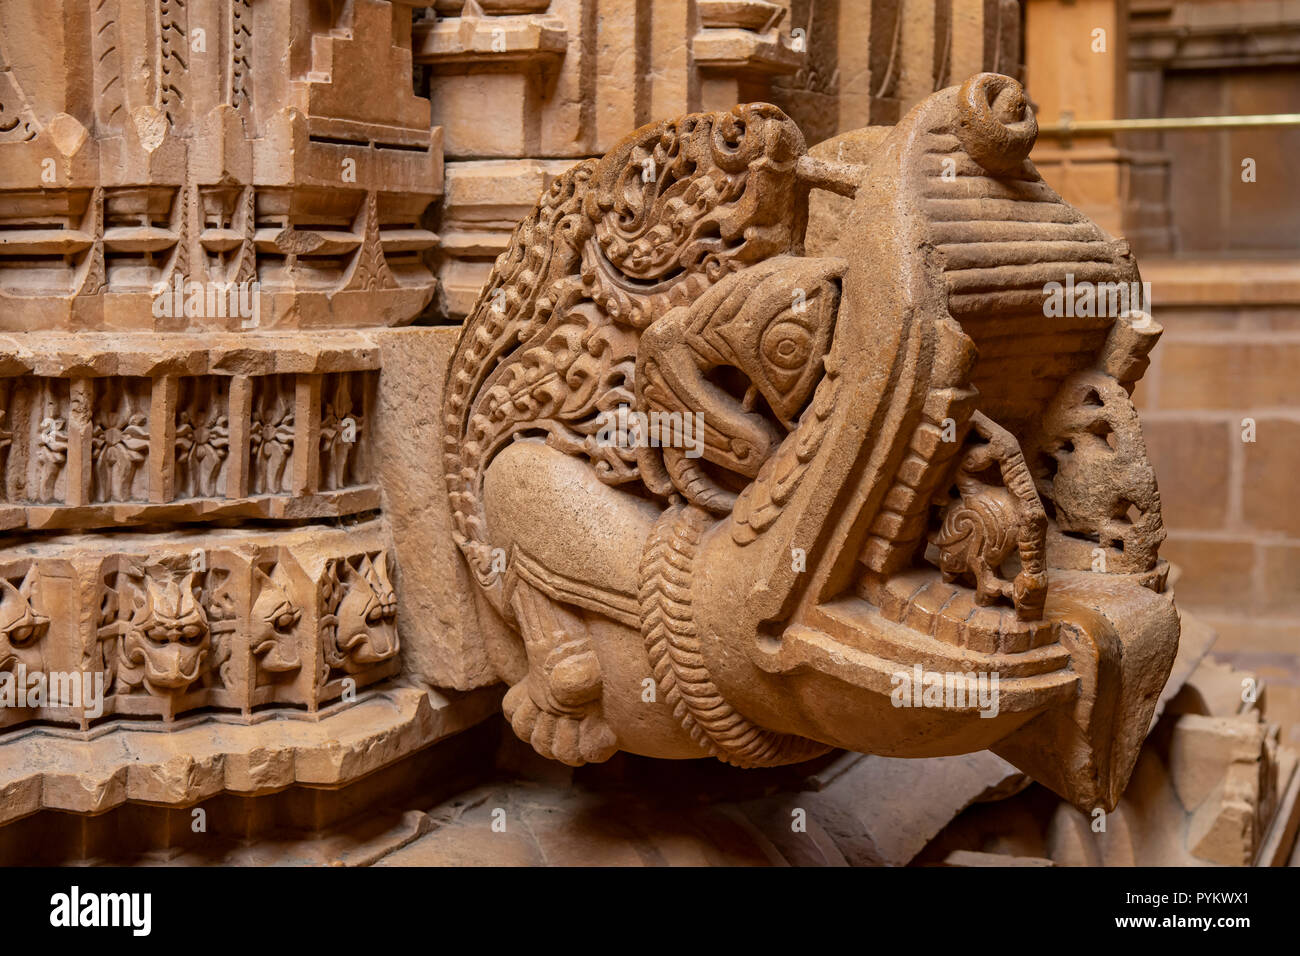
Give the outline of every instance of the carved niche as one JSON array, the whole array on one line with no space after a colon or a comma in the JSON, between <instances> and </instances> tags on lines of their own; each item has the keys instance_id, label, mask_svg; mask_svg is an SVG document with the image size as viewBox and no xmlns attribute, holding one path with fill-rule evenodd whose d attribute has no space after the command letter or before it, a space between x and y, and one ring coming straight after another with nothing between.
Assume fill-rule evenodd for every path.
<instances>
[{"instance_id":1,"label":"carved niche","mask_svg":"<svg viewBox=\"0 0 1300 956\"><path fill-rule=\"evenodd\" d=\"M618 749L659 757L713 757L748 768L800 761L834 746L894 756L936 756L991 748L1081 807L1112 807L1124 788L1178 643L1178 620L1164 585L1158 499L1129 394L1160 328L1139 311L1071 319L1050 317L1043 303L1050 282L1134 283L1139 277L1129 250L1059 199L1027 160L1038 129L1020 85L1006 76L982 74L928 97L895 127L844 134L864 163L835 161L835 140L809 153L799 130L779 109L763 103L654 123L560 177L515 232L465 325L446 380L443 448L455 537L490 614L518 638L488 645L514 731L542 754L572 764L606 759ZM996 708L942 692L977 674L998 681ZM809 190L833 193L839 212L809 220ZM900 701L899 681L913 676L941 692ZM1082 559L1078 547L1114 555L1107 567ZM824 256L804 255L805 236L815 233Z\"/></svg>"}]
</instances>

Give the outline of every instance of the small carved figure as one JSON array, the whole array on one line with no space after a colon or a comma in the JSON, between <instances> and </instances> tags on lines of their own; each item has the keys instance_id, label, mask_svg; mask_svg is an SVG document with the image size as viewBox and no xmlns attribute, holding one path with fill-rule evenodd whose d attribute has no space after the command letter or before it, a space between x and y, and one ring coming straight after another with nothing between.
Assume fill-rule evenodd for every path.
<instances>
[{"instance_id":1,"label":"small carved figure","mask_svg":"<svg viewBox=\"0 0 1300 956\"><path fill-rule=\"evenodd\" d=\"M1047 519L1015 437L977 411L972 417L972 426L986 442L969 448L961 458L955 482L960 497L947 505L941 524L933 539L939 550L939 566L945 581L956 581L968 575L974 578L977 604L988 606L1000 597L1012 600L1021 619L1032 620L1041 617L1047 587L1045 534ZM1013 582L1004 579L1001 566L1020 544L1022 569ZM995 485L981 477L995 466L1004 485Z\"/></svg>"},{"instance_id":2,"label":"small carved figure","mask_svg":"<svg viewBox=\"0 0 1300 956\"><path fill-rule=\"evenodd\" d=\"M35 438L36 446L36 488L35 501L48 502L55 500L57 481L67 461L68 441L67 420L55 413L53 399L46 401L47 413L38 426Z\"/></svg>"},{"instance_id":3,"label":"small carved figure","mask_svg":"<svg viewBox=\"0 0 1300 956\"><path fill-rule=\"evenodd\" d=\"M251 477L253 492L257 494L274 494L288 491L288 464L292 455L294 439L294 413L292 404L279 397L271 408L260 407L254 410L250 434Z\"/></svg>"}]
</instances>

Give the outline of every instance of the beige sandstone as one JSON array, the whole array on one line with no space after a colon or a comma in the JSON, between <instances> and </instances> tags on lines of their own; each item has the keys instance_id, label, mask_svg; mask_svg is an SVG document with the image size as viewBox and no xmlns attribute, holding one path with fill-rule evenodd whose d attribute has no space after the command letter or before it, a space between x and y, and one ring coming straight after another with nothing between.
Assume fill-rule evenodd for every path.
<instances>
[{"instance_id":1,"label":"beige sandstone","mask_svg":"<svg viewBox=\"0 0 1300 956\"><path fill-rule=\"evenodd\" d=\"M0 712L0 860L22 860L65 813L116 815L137 845L172 862L846 864L1113 862L1156 853L1123 838L1141 794L1157 793L1167 826L1151 831L1191 860L1280 863L1297 829L1295 759L1255 711L1224 714L1224 678L1200 664L1213 636L1174 611L1157 487L1132 396L1162 328L1138 311L1064 318L1044 311L1044 286L1070 271L1097 283L1139 280L1130 250L1050 189L1028 158L1038 126L1021 84L1015 5L1003 1L797 5L766 0L617 3L533 0L169 3L5 0L0 68L0 674L49 671L103 684L103 705L47 699ZM1000 851L939 845L970 814L1025 799L1031 779L1062 797L1049 847L1006 838ZM317 831L282 846L187 843L178 812L224 806L223 840L302 801ZM108 823L50 843L72 861L122 856ZM691 768L629 775L619 800L581 791L577 775L641 767L637 757ZM495 760L541 782L482 783L494 760L487 717L500 710L519 739ZM734 788L677 820L654 797L708 781ZM488 852L481 833L497 800L523 825ZM1097 809L1112 815L1118 836L1100 850L1075 824ZM403 789L442 753L451 769L420 803ZM667 441L649 444L626 414L675 423ZM1131 774L1160 784L1124 797Z\"/></svg>"}]
</instances>

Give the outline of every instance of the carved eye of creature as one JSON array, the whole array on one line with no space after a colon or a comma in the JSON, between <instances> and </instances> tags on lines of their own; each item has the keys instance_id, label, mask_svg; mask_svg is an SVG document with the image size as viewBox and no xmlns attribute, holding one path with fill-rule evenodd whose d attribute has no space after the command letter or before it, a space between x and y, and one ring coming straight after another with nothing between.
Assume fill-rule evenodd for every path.
<instances>
[{"instance_id":1,"label":"carved eye of creature","mask_svg":"<svg viewBox=\"0 0 1300 956\"><path fill-rule=\"evenodd\" d=\"M199 624L186 624L180 631L182 643L189 645L198 644L203 635L204 630Z\"/></svg>"},{"instance_id":2,"label":"carved eye of creature","mask_svg":"<svg viewBox=\"0 0 1300 956\"><path fill-rule=\"evenodd\" d=\"M793 319L781 318L769 326L763 335L761 343L761 354L774 384L784 392L796 385L801 373L811 356L813 337L809 329Z\"/></svg>"},{"instance_id":3,"label":"carved eye of creature","mask_svg":"<svg viewBox=\"0 0 1300 956\"><path fill-rule=\"evenodd\" d=\"M38 628L34 625L24 625L7 632L6 637L10 644L14 646L21 646L31 640L36 635Z\"/></svg>"},{"instance_id":4,"label":"carved eye of creature","mask_svg":"<svg viewBox=\"0 0 1300 956\"><path fill-rule=\"evenodd\" d=\"M278 630L285 631L289 630L297 624L301 616L301 612L296 609L285 608L282 612L275 616L271 623L274 628Z\"/></svg>"}]
</instances>

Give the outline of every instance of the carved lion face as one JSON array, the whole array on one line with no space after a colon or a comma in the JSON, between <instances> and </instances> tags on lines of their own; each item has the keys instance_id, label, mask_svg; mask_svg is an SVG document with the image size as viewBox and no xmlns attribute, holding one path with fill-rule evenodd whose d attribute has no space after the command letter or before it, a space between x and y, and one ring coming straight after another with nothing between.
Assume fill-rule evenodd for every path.
<instances>
[{"instance_id":1,"label":"carved lion face","mask_svg":"<svg viewBox=\"0 0 1300 956\"><path fill-rule=\"evenodd\" d=\"M207 615L197 596L194 573L189 573L179 582L171 578L162 583L150 574L145 577L143 590L135 596L135 607L122 647L122 655L128 668L142 668L144 683L151 693L163 696L182 693L198 679L211 650L211 637Z\"/></svg>"}]
</instances>

